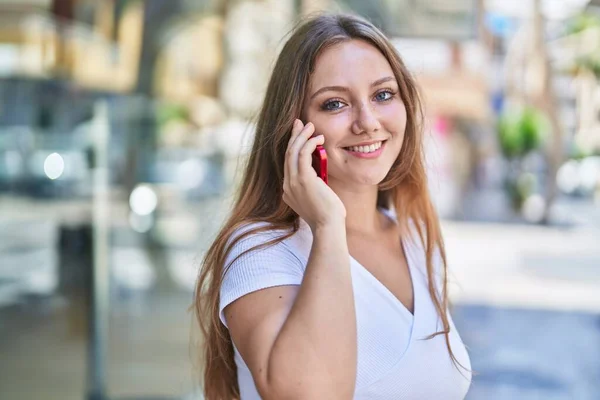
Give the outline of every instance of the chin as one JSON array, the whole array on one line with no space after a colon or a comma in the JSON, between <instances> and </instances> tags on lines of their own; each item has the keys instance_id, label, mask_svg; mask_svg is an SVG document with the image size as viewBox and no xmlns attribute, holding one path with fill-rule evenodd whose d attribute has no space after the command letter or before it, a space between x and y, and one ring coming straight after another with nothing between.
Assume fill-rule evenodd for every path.
<instances>
[{"instance_id":1,"label":"chin","mask_svg":"<svg viewBox=\"0 0 600 400\"><path fill-rule=\"evenodd\" d=\"M362 170L346 169L345 171L341 171L336 168L335 171L330 171L329 177L330 181L337 181L341 184L346 185L375 186L379 185L387 176L391 168L384 168L380 165L374 168L374 166L368 170Z\"/></svg>"},{"instance_id":2,"label":"chin","mask_svg":"<svg viewBox=\"0 0 600 400\"><path fill-rule=\"evenodd\" d=\"M363 185L367 185L374 186L378 185L384 180L387 175L389 171L379 171L375 172L375 171L371 174L366 175L364 174L354 176L351 180L355 183Z\"/></svg>"}]
</instances>

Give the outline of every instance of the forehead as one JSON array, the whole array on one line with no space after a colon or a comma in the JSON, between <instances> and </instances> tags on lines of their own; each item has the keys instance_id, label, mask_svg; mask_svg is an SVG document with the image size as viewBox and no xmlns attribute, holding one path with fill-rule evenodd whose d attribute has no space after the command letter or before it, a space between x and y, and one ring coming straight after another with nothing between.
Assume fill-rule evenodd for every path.
<instances>
[{"instance_id":1,"label":"forehead","mask_svg":"<svg viewBox=\"0 0 600 400\"><path fill-rule=\"evenodd\" d=\"M343 86L354 86L363 84L368 85L372 82L383 77L390 76L394 76L393 71L389 63L385 57L376 47L362 40L349 40L337 44L327 48L318 56L315 62L315 66L310 83L311 91L317 90L321 87L326 86L338 85Z\"/></svg>"}]
</instances>

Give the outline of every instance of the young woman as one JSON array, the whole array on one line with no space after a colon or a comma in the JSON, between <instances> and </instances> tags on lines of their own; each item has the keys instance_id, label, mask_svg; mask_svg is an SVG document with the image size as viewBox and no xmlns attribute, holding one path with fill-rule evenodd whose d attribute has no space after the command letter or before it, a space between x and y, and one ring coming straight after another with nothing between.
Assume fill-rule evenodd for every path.
<instances>
[{"instance_id":1,"label":"young woman","mask_svg":"<svg viewBox=\"0 0 600 400\"><path fill-rule=\"evenodd\" d=\"M351 15L322 15L300 25L286 43L274 67L257 124L254 142L234 209L206 255L197 285L195 310L205 337L203 345L204 389L206 400L303 399L380 399L443 400L464 399L471 381L469 357L447 310L445 252L438 219L429 197L422 150L421 108L415 82L387 38L370 23ZM322 182L311 165L311 153L322 143L328 154L329 185Z\"/></svg>"}]
</instances>

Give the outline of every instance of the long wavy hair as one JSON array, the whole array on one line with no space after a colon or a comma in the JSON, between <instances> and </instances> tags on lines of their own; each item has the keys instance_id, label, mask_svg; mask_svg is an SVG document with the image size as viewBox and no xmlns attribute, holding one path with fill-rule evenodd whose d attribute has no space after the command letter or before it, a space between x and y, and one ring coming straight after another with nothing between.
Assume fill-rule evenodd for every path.
<instances>
[{"instance_id":1,"label":"long wavy hair","mask_svg":"<svg viewBox=\"0 0 600 400\"><path fill-rule=\"evenodd\" d=\"M373 45L386 57L398 82L400 95L408 113L404 141L398 157L385 178L379 185L378 206L386 208L393 207L396 211L398 222L405 233L409 219L413 221L426 253L426 263L430 295L443 324L443 330L432 334L429 339L443 333L450 356L455 364L460 364L452 352L449 339L450 326L447 313L448 304L445 250L438 218L429 195L423 151L423 118L422 107L416 83L393 46L383 33L366 20L352 15L326 14L310 18L296 28L282 49L275 64L258 117L253 145L243 173L240 187L230 214L205 256L196 285L194 311L204 339L200 347L204 397L208 400L226 400L239 399L239 389L232 341L229 332L219 319L220 291L223 275L227 268L225 261L231 249L238 241L258 232L273 229L286 231L284 235L259 247L266 247L292 236L299 228L299 216L282 199L283 192L284 158L294 120L300 118L316 59L323 50L341 42L358 39ZM436 248L441 256L442 264L441 288L437 288L433 261ZM268 222L234 238L233 233L242 226L254 222Z\"/></svg>"}]
</instances>

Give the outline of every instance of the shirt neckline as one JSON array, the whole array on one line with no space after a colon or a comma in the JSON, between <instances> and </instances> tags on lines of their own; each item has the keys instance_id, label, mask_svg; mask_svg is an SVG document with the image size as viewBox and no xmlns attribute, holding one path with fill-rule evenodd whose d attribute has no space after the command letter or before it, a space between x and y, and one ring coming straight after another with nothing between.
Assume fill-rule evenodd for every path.
<instances>
[{"instance_id":1,"label":"shirt neckline","mask_svg":"<svg viewBox=\"0 0 600 400\"><path fill-rule=\"evenodd\" d=\"M402 248L407 262L413 294L413 312L410 311L390 290L365 267L351 255L350 256L351 261L355 264L358 269L364 276L375 284L396 307L399 311L405 315L408 319L413 321L413 326L419 310L418 301L419 296L416 281L417 275L414 271L412 259L405 242L401 237L400 239Z\"/></svg>"}]
</instances>

